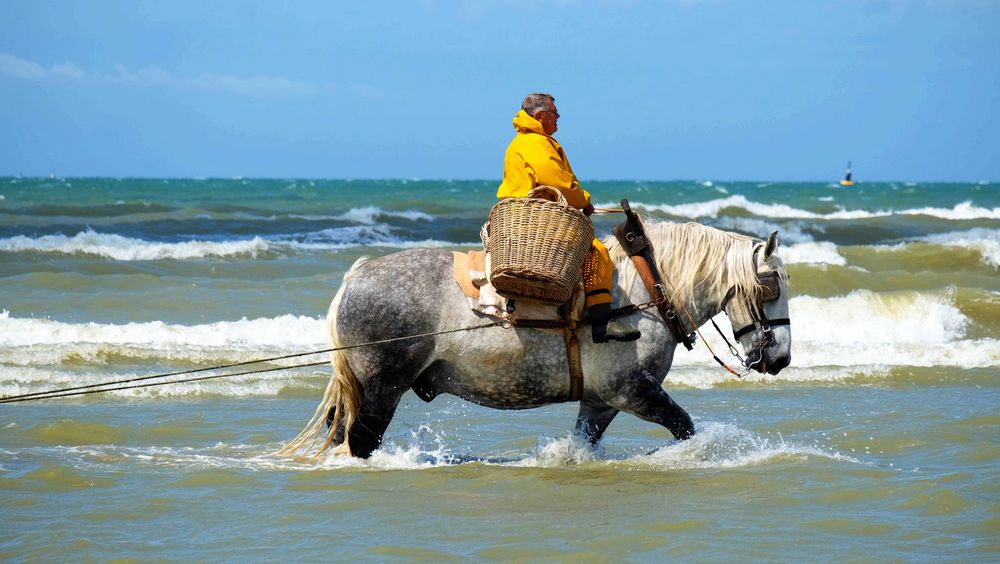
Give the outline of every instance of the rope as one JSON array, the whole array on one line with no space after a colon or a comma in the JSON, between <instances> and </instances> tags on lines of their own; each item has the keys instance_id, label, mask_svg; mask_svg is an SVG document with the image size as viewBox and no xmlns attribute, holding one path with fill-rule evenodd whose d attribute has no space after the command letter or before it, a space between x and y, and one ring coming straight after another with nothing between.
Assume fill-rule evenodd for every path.
<instances>
[{"instance_id":1,"label":"rope","mask_svg":"<svg viewBox=\"0 0 1000 564\"><path fill-rule=\"evenodd\" d=\"M48 399L64 397L85 395L140 388L201 381L222 378L306 367L316 366L328 364L328 360L319 362L283 367L253 370L234 373L212 375L185 379L131 385L62 393L65 390L53 390L40 397L16 399L20 396L7 397L0 399L0 403L10 403ZM119 382L107 382L99 385L105 387Z\"/></svg>"},{"instance_id":2,"label":"rope","mask_svg":"<svg viewBox=\"0 0 1000 564\"><path fill-rule=\"evenodd\" d=\"M734 375L738 378L742 378L746 372L737 372L730 367L723 361L719 357L714 351L707 340L702 334L699 327L697 326L683 301L679 300L678 302L698 336L718 364L730 373ZM663 277L671 287L672 292L676 295L676 289L672 282L666 273L663 273Z\"/></svg>"},{"instance_id":3,"label":"rope","mask_svg":"<svg viewBox=\"0 0 1000 564\"><path fill-rule=\"evenodd\" d=\"M90 394L178 383L183 383L291 369L327 364L327 361L225 374L200 377L109 388L105 387L197 373L231 368L304 356L364 347L432 336L501 326L501 322L492 322L486 324L398 337L301 353L297 353L229 364L106 382L88 385L2 397L0 403L11 403Z\"/></svg>"}]
</instances>

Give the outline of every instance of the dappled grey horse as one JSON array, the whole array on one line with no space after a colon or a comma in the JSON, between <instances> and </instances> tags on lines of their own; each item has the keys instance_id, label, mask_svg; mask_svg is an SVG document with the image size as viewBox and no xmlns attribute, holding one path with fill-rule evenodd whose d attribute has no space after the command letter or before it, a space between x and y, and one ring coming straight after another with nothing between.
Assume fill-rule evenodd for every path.
<instances>
[{"instance_id":1,"label":"dappled grey horse","mask_svg":"<svg viewBox=\"0 0 1000 564\"><path fill-rule=\"evenodd\" d=\"M388 340L379 344L332 352L333 375L318 409L302 433L281 451L286 454L303 451L317 455L335 446L334 452L366 458L378 447L403 394L411 390L427 402L446 392L481 405L501 409L524 409L567 401L571 390L562 331L493 327L464 332L439 332L481 325L493 320L471 310L453 277L453 254L443 250L413 249L354 264L332 302L327 319L332 348ZM672 301L691 313L684 326L690 332L723 310L729 316L749 367L775 375L790 362L791 334L788 319L787 273L776 253L776 233L765 242L693 223L649 222L645 228L659 271L665 275ZM595 445L620 410L665 427L680 441L695 433L690 416L661 388L678 343L653 308L626 319L642 331L642 339L627 343L592 344L587 327L581 329L583 389L575 431ZM606 241L616 268L615 298L618 303L644 303L651 299L627 255L613 237ZM766 320L784 319L786 323L770 327Z\"/></svg>"}]
</instances>

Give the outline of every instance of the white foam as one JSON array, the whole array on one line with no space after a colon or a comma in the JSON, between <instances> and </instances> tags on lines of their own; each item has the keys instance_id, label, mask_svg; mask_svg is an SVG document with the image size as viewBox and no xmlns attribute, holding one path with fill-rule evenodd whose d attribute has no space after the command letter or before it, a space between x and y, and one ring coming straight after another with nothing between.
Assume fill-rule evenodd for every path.
<instances>
[{"instance_id":1,"label":"white foam","mask_svg":"<svg viewBox=\"0 0 1000 564\"><path fill-rule=\"evenodd\" d=\"M140 446L91 445L71 447L51 447L62 451L63 456L87 464L126 459L149 465L191 468L230 468L256 470L314 471L318 468L374 470L421 470L449 465L474 463L510 467L555 468L580 465L604 465L628 469L682 470L739 468L817 458L860 464L860 460L846 456L817 443L809 445L796 444L778 435L774 437L762 436L730 423L707 422L698 426L696 434L689 440L668 444L648 454L609 456L603 448L593 449L573 435L561 438L540 438L539 445L533 452L508 460L504 458L452 456L445 442L432 446L386 444L365 460L329 454L319 461L271 456L281 445L233 445L219 443L210 447L192 448Z\"/></svg>"},{"instance_id":2,"label":"white foam","mask_svg":"<svg viewBox=\"0 0 1000 564\"><path fill-rule=\"evenodd\" d=\"M973 206L970 200L957 205L952 208L922 208L905 210L899 213L907 215L926 215L951 220L994 219L1000 219L1000 206L992 209Z\"/></svg>"},{"instance_id":3,"label":"white foam","mask_svg":"<svg viewBox=\"0 0 1000 564\"><path fill-rule=\"evenodd\" d=\"M813 236L803 230L804 225L796 223L780 224L775 221L764 219L747 217L725 216L717 220L713 225L717 228L745 233L764 241L771 232L779 231L779 241L782 246L793 243L813 242ZM813 224L812 228L817 228Z\"/></svg>"},{"instance_id":4,"label":"white foam","mask_svg":"<svg viewBox=\"0 0 1000 564\"><path fill-rule=\"evenodd\" d=\"M210 257L221 257L245 255L256 257L258 253L268 250L268 243L259 237L248 240L217 242L199 241L190 241L178 243L156 243L114 234L103 234L89 229L71 237L63 235L47 235L34 238L23 236L17 236L0 240L0 252L29 252L94 255L121 261L132 261L174 259L183 260Z\"/></svg>"},{"instance_id":5,"label":"white foam","mask_svg":"<svg viewBox=\"0 0 1000 564\"><path fill-rule=\"evenodd\" d=\"M963 368L980 368L1000 365L1000 341L993 339L965 339L965 330L970 322L953 303L953 292L876 292L857 290L845 296L826 298L795 296L789 302L792 342L792 365L776 376L750 374L748 380L773 381L837 381L895 366L949 366ZM674 357L674 367L666 379L672 383L700 388L711 387L727 379L727 374L720 369L702 344L691 352L680 350ZM738 369L738 361L730 355L721 337L709 325L701 330L709 344L723 360ZM726 316L720 314L716 320L722 332L732 341L732 328Z\"/></svg>"},{"instance_id":6,"label":"white foam","mask_svg":"<svg viewBox=\"0 0 1000 564\"><path fill-rule=\"evenodd\" d=\"M339 250L370 246L377 246L391 248L403 248L463 246L481 246L481 242L469 243L458 243L447 241L429 239L417 241L402 239L393 234L393 230L390 226L383 224L359 225L331 228L308 233L295 235L290 237L273 241L274 244L298 250Z\"/></svg>"},{"instance_id":7,"label":"white foam","mask_svg":"<svg viewBox=\"0 0 1000 564\"><path fill-rule=\"evenodd\" d=\"M847 264L846 259L839 254L837 245L831 242L807 242L781 247L778 252L785 264L825 264L843 266Z\"/></svg>"},{"instance_id":8,"label":"white foam","mask_svg":"<svg viewBox=\"0 0 1000 564\"><path fill-rule=\"evenodd\" d=\"M627 459L628 465L668 470L677 470L750 467L778 461L801 460L818 457L860 464L859 460L825 449L817 445L798 445L787 441L779 435L773 439L763 437L732 424L710 422L701 426L692 438L665 446L647 455Z\"/></svg>"},{"instance_id":9,"label":"white foam","mask_svg":"<svg viewBox=\"0 0 1000 564\"><path fill-rule=\"evenodd\" d=\"M975 250L981 254L985 263L996 268L1000 268L1000 229L976 228L970 230L931 235L921 238L924 241L945 246L960 247Z\"/></svg>"},{"instance_id":10,"label":"white foam","mask_svg":"<svg viewBox=\"0 0 1000 564\"><path fill-rule=\"evenodd\" d=\"M632 208L641 208L681 217L695 218L706 217L716 218L726 208L740 208L748 211L757 216L786 219L856 220L899 215L925 215L951 220L1000 219L1000 207L991 209L973 206L969 201L958 204L952 208L921 208L901 210L882 210L874 211L841 209L837 211L823 214L813 212L781 204L764 204L752 201L741 195L735 195L724 198L702 202L675 205L663 204L647 204L640 202L631 203Z\"/></svg>"},{"instance_id":11,"label":"white foam","mask_svg":"<svg viewBox=\"0 0 1000 564\"><path fill-rule=\"evenodd\" d=\"M119 324L102 324L94 323L74 324L44 319L22 318L11 318L7 310L0 312L0 346L11 347L73 343L125 344L134 345L187 345L241 347L278 346L323 343L325 339L325 322L321 319L303 316L284 315L273 318L243 319L189 326L168 324L160 321Z\"/></svg>"},{"instance_id":12,"label":"white foam","mask_svg":"<svg viewBox=\"0 0 1000 564\"><path fill-rule=\"evenodd\" d=\"M407 210L399 212L386 211L379 207L375 206L369 206L361 208L353 208L341 215L335 217L335 219L370 225L374 225L378 217L395 217L415 221L434 221L434 217L426 213L415 210Z\"/></svg>"},{"instance_id":13,"label":"white foam","mask_svg":"<svg viewBox=\"0 0 1000 564\"><path fill-rule=\"evenodd\" d=\"M295 359L278 363L271 363L231 369L227 371L205 372L168 378L140 380L119 384L107 384L152 376L155 372L128 372L112 373L39 368L28 366L4 369L5 377L0 383L0 397L6 397L72 388L106 384L110 387L140 386L129 389L101 392L101 397L154 398L180 398L207 395L230 397L275 397L286 389L312 384L319 394L329 377L329 367L321 366L273 371L241 376L226 377L190 382L177 382L177 380L274 367L278 365L293 366L295 362L321 361L326 357L317 355L306 359Z\"/></svg>"},{"instance_id":14,"label":"white foam","mask_svg":"<svg viewBox=\"0 0 1000 564\"><path fill-rule=\"evenodd\" d=\"M906 343L941 344L954 342L962 338L969 321L952 302L952 292L928 293L912 291L882 292L878 293L867 290L855 290L845 296L828 298L805 296L792 298L789 308L792 317L801 316L810 320L804 327L796 327L796 336L807 341L848 344L867 343Z\"/></svg>"},{"instance_id":15,"label":"white foam","mask_svg":"<svg viewBox=\"0 0 1000 564\"><path fill-rule=\"evenodd\" d=\"M786 383L839 383L860 378L879 380L887 378L890 372L890 367L873 365L832 366L824 365L803 367L799 365L801 356L809 354L802 349L810 349L810 344L793 343L793 363L777 375L761 374L754 371L750 372L738 380L746 385L761 383L765 384ZM732 383L736 381L734 376L718 367L714 362L703 362L696 366L691 363L675 363L663 382L667 388L688 387L699 389L708 389ZM736 359L729 356L724 345L720 348L712 344L713 348L730 367L740 371L741 367Z\"/></svg>"},{"instance_id":16,"label":"white foam","mask_svg":"<svg viewBox=\"0 0 1000 564\"><path fill-rule=\"evenodd\" d=\"M676 216L693 218L706 217L716 218L721 211L727 208L743 208L759 216L781 218L808 217L818 217L817 214L783 205L773 205L761 204L747 200L743 195L735 195L724 198L702 202L672 205L666 204L647 204L640 202L631 203L632 208L640 208L652 211L656 211Z\"/></svg>"},{"instance_id":17,"label":"white foam","mask_svg":"<svg viewBox=\"0 0 1000 564\"><path fill-rule=\"evenodd\" d=\"M533 452L523 459L508 463L507 465L519 467L559 467L589 463L598 461L600 452L591 448L584 438L571 434L560 438L545 438L541 439Z\"/></svg>"}]
</instances>

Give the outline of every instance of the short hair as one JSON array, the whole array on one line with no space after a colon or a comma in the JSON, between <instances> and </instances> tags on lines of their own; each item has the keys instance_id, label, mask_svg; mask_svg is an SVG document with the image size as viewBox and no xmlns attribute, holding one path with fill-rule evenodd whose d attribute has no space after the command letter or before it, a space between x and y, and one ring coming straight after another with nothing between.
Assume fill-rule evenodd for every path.
<instances>
[{"instance_id":1,"label":"short hair","mask_svg":"<svg viewBox=\"0 0 1000 564\"><path fill-rule=\"evenodd\" d=\"M549 110L549 102L554 103L554 97L547 93L530 93L524 100L522 104L522 108L528 115L533 116L538 112Z\"/></svg>"}]
</instances>

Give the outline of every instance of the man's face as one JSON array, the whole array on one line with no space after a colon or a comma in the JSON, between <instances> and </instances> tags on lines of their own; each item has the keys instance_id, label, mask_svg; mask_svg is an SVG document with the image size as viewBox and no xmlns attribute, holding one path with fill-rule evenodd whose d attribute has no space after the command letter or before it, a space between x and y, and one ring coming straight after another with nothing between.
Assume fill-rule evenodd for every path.
<instances>
[{"instance_id":1,"label":"man's face","mask_svg":"<svg viewBox=\"0 0 1000 564\"><path fill-rule=\"evenodd\" d=\"M557 123L559 115L555 105L552 101L548 101L548 109L536 113L533 117L541 123L544 131L547 135L551 135L557 131Z\"/></svg>"}]
</instances>

